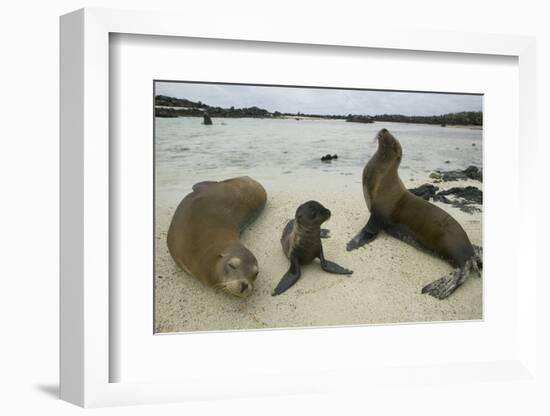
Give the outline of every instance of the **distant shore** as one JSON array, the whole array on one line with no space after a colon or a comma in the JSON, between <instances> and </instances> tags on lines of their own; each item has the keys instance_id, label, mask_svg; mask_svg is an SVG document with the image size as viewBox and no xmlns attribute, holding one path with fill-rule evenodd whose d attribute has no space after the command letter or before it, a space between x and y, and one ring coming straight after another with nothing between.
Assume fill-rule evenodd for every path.
<instances>
[{"instance_id":1,"label":"distant shore","mask_svg":"<svg viewBox=\"0 0 550 416\"><path fill-rule=\"evenodd\" d=\"M213 118L220 118L224 119L229 118L255 118L292 120L293 119L298 121L303 120L338 120L347 121L343 118L338 118L330 116L308 115L309 116L297 115L265 116L244 115L239 117L235 116L228 117L226 116L212 116L209 112L208 114ZM459 128L463 128L477 130L483 130L483 125L465 124L447 124L440 127ZM199 114L171 115L161 114L163 115L156 114L156 117L163 118L190 117L202 118L204 115L204 110ZM426 123L407 121L408 122L402 121L397 123L405 124L428 125L432 126L436 123ZM188 110L187 108L181 107L170 107L158 106L155 108L170 110L170 109L177 110ZM372 123L374 123L378 120L373 120Z\"/></svg>"},{"instance_id":2,"label":"distant shore","mask_svg":"<svg viewBox=\"0 0 550 416\"><path fill-rule=\"evenodd\" d=\"M345 115L339 114L326 115L322 114L288 113L276 111L270 111L255 106L243 108L225 108L213 106L200 102L161 95L156 95L155 100L155 116L165 118L188 117L203 117L206 113L209 117L216 118L280 118L284 119L293 118L297 120L306 119L344 120L348 122L359 123L371 123L379 121L389 122L423 124L446 126L482 126L482 112L468 111L439 115L423 116L413 116L397 114L380 114L376 115L356 114L349 114Z\"/></svg>"}]
</instances>

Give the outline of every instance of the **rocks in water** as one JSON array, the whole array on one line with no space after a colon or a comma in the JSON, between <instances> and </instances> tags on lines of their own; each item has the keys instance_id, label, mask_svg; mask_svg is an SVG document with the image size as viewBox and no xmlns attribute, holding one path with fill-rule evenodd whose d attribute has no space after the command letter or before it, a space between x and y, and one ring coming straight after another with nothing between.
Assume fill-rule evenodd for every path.
<instances>
[{"instance_id":1,"label":"rocks in water","mask_svg":"<svg viewBox=\"0 0 550 416\"><path fill-rule=\"evenodd\" d=\"M474 180L482 181L482 170L481 170L474 166L470 166L464 170L440 171L436 171L428 176L433 179L447 182L448 181L454 181L471 179Z\"/></svg>"},{"instance_id":2,"label":"rocks in water","mask_svg":"<svg viewBox=\"0 0 550 416\"><path fill-rule=\"evenodd\" d=\"M203 124L206 125L212 125L212 121L208 113L205 112L203 115Z\"/></svg>"},{"instance_id":3,"label":"rocks in water","mask_svg":"<svg viewBox=\"0 0 550 416\"><path fill-rule=\"evenodd\" d=\"M451 161L447 160L443 163L448 164L450 164L450 162Z\"/></svg>"},{"instance_id":4,"label":"rocks in water","mask_svg":"<svg viewBox=\"0 0 550 416\"><path fill-rule=\"evenodd\" d=\"M326 162L330 162L330 161L338 159L338 155L336 154L333 155L327 154L326 155L321 157L321 161Z\"/></svg>"},{"instance_id":5,"label":"rocks in water","mask_svg":"<svg viewBox=\"0 0 550 416\"><path fill-rule=\"evenodd\" d=\"M471 145L475 147L477 145L475 143L471 143L473 144Z\"/></svg>"},{"instance_id":6,"label":"rocks in water","mask_svg":"<svg viewBox=\"0 0 550 416\"><path fill-rule=\"evenodd\" d=\"M461 187L455 187L438 192L439 188L431 184L425 184L409 190L410 192L428 201L432 199L436 201L448 204L470 214L481 211L481 209L473 204L482 204L483 194L479 188L473 186ZM451 195L457 197L452 199L446 198Z\"/></svg>"}]
</instances>

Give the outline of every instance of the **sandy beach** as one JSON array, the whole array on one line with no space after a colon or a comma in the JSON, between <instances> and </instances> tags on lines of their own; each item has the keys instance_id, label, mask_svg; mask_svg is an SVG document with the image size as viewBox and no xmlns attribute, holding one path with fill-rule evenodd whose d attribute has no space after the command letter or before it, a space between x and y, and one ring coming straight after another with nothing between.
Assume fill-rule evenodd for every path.
<instances>
[{"instance_id":1,"label":"sandy beach","mask_svg":"<svg viewBox=\"0 0 550 416\"><path fill-rule=\"evenodd\" d=\"M423 286L449 273L452 267L443 261L382 233L375 241L363 248L348 253L345 248L346 243L368 220L368 213L361 189L361 167L357 166L344 172L318 171L293 171L284 176L266 173L249 175L263 184L268 194L267 204L261 216L243 232L242 241L256 256L261 268L253 293L249 298L241 299L216 291L179 269L170 256L166 244L166 234L171 217L178 203L191 189L191 183L162 188L157 194L156 218L155 329L156 333L301 327L312 326L347 325L482 319L482 280L473 274L448 299L440 300L420 293ZM355 272L349 277L327 274L315 263L304 267L299 281L290 290L274 298L270 294L288 268L288 261L284 255L279 240L284 227L299 205L308 200L317 200L332 211L332 218L323 226L331 230L331 238L322 241L326 257ZM482 245L482 213L468 214L447 204L436 203L461 223L473 244ZM403 181L410 188L433 182L425 171ZM469 181L437 183L440 189L469 185L481 188L481 182ZM217 179L214 173L209 179ZM228 178L220 175L219 180Z\"/></svg>"}]
</instances>

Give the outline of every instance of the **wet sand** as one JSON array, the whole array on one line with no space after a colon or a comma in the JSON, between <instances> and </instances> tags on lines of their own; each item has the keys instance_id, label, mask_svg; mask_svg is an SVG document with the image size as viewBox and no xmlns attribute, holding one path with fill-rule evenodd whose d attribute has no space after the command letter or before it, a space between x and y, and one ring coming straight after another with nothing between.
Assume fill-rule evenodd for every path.
<instances>
[{"instance_id":1,"label":"wet sand","mask_svg":"<svg viewBox=\"0 0 550 416\"><path fill-rule=\"evenodd\" d=\"M191 189L191 184L187 184L180 189L168 188L157 194L156 221L155 332L168 332L230 330L391 323L482 319L482 279L472 274L448 299L440 300L420 293L423 286L449 273L452 267L443 261L382 233L370 245L351 252L346 252L345 245L366 222L368 213L361 189L360 172L358 168L352 175L318 172L307 175L294 172L283 178L252 176L263 184L268 194L268 202L261 216L243 232L242 241L257 257L260 268L253 295L243 300L212 289L178 268L170 256L166 244L166 234L171 217L178 203ZM303 267L301 279L283 295L272 297L271 292L288 268L288 261L282 251L279 239L284 227L300 204L312 199L320 202L332 211L332 218L322 226L331 230L331 238L322 241L326 258L354 271L350 277L326 274L317 263ZM482 245L482 213L468 214L446 204L436 203L461 223L473 244ZM458 186L482 186L478 181L460 181L436 184L442 189ZM432 182L427 176L404 183L409 188Z\"/></svg>"}]
</instances>

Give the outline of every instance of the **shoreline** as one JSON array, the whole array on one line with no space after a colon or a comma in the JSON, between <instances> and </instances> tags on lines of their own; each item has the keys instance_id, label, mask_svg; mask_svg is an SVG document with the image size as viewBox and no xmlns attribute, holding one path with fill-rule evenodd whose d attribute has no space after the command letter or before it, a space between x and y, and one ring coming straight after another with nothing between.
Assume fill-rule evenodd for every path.
<instances>
[{"instance_id":1,"label":"shoreline","mask_svg":"<svg viewBox=\"0 0 550 416\"><path fill-rule=\"evenodd\" d=\"M259 119L304 120L330 120L350 122L357 124L390 123L409 124L435 126L444 127L459 127L477 129L482 130L483 125L469 124L453 124L437 122L435 123L427 123L410 121L390 120L374 120L379 115L371 116L353 115L352 117L365 117L373 120L371 121L355 121L349 120L350 116L340 115L328 115L284 114L277 112L272 113L267 111L254 113L246 113L246 110L232 110L222 109L212 112L212 109L207 108L159 105L155 105L155 118L174 118L183 117L202 118L206 112L213 119ZM218 114L218 111L223 111L223 115ZM414 116L404 116L407 117L416 117Z\"/></svg>"}]
</instances>

